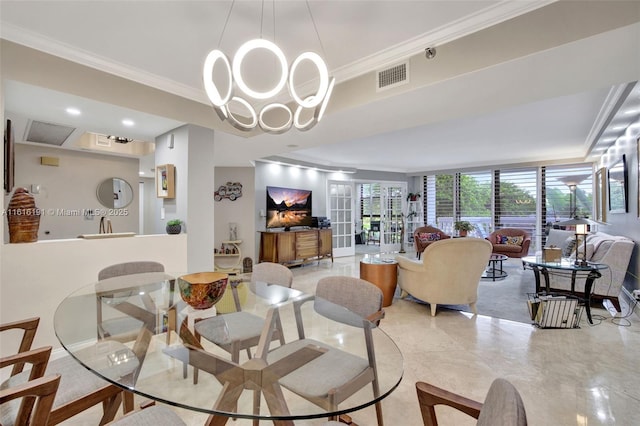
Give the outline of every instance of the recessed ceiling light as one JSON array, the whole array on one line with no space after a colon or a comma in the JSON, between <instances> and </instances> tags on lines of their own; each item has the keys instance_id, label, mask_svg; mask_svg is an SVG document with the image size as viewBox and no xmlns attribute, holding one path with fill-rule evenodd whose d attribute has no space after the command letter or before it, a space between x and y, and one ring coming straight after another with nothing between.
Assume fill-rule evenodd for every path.
<instances>
[{"instance_id":1,"label":"recessed ceiling light","mask_svg":"<svg viewBox=\"0 0 640 426\"><path fill-rule=\"evenodd\" d=\"M143 171L139 171L139 175L142 176L144 175L144 172Z\"/></svg>"},{"instance_id":2,"label":"recessed ceiling light","mask_svg":"<svg viewBox=\"0 0 640 426\"><path fill-rule=\"evenodd\" d=\"M67 107L65 111L70 115L76 116L81 115L81 111L79 109L72 107Z\"/></svg>"},{"instance_id":3,"label":"recessed ceiling light","mask_svg":"<svg viewBox=\"0 0 640 426\"><path fill-rule=\"evenodd\" d=\"M134 121L130 119L123 119L122 122L122 124L128 127L134 126Z\"/></svg>"}]
</instances>

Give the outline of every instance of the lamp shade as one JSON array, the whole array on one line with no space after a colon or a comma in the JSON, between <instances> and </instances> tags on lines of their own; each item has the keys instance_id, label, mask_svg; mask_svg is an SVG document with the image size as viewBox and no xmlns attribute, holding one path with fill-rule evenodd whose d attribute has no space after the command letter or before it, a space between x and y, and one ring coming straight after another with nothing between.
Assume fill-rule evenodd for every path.
<instances>
[{"instance_id":1,"label":"lamp shade","mask_svg":"<svg viewBox=\"0 0 640 426\"><path fill-rule=\"evenodd\" d=\"M585 225L596 225L599 223L594 221L587 218L581 218L575 217L575 218L568 220L556 223L557 225L564 226Z\"/></svg>"},{"instance_id":2,"label":"lamp shade","mask_svg":"<svg viewBox=\"0 0 640 426\"><path fill-rule=\"evenodd\" d=\"M580 235L584 235L588 233L587 229L588 225L586 224L576 224L575 227L575 233Z\"/></svg>"}]
</instances>

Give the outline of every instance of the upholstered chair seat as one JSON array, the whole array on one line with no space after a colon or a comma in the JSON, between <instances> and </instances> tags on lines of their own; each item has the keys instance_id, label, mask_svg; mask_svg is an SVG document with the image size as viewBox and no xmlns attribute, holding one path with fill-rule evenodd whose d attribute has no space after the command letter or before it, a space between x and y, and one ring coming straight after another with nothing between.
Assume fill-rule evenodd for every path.
<instances>
[{"instance_id":1,"label":"upholstered chair seat","mask_svg":"<svg viewBox=\"0 0 640 426\"><path fill-rule=\"evenodd\" d=\"M135 411L115 421L108 424L108 426L186 426L186 423L173 411L167 407L160 405L155 405L150 407Z\"/></svg>"}]
</instances>

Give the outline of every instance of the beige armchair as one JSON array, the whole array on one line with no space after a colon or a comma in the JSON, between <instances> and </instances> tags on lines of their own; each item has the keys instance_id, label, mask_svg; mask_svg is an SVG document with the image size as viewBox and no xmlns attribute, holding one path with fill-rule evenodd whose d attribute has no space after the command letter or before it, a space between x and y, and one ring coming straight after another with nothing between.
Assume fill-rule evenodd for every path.
<instances>
[{"instance_id":1,"label":"beige armchair","mask_svg":"<svg viewBox=\"0 0 640 426\"><path fill-rule=\"evenodd\" d=\"M443 240L432 243L423 251L422 260L414 260L401 256L396 256L399 269L399 284L404 298L408 294L431 305L431 315L435 317L437 304L468 304L472 312L476 313L477 290L481 276L487 265L493 247L487 240L476 238L457 238Z\"/></svg>"}]
</instances>

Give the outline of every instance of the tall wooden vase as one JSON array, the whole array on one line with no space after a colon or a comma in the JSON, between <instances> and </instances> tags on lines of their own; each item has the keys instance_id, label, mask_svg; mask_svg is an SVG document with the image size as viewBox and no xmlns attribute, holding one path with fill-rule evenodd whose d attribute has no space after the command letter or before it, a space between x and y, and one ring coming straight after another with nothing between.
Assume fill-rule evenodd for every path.
<instances>
[{"instance_id":1,"label":"tall wooden vase","mask_svg":"<svg viewBox=\"0 0 640 426\"><path fill-rule=\"evenodd\" d=\"M10 239L10 243L15 243L34 242L38 240L38 232L40 220L40 212L36 207L34 197L24 188L16 188L12 196L8 206L7 213L9 231Z\"/></svg>"}]
</instances>

